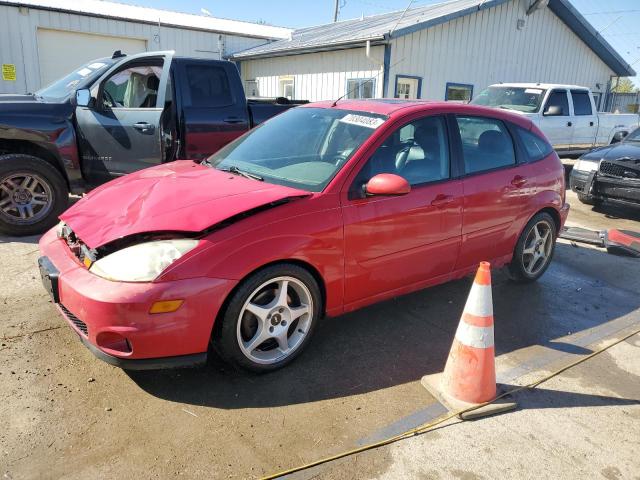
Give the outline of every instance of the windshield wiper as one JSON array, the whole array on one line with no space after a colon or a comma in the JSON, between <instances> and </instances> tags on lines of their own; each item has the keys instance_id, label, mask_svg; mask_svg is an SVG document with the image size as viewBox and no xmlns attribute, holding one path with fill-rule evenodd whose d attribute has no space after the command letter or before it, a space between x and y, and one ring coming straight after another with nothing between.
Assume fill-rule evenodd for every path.
<instances>
[{"instance_id":1,"label":"windshield wiper","mask_svg":"<svg viewBox=\"0 0 640 480\"><path fill-rule=\"evenodd\" d=\"M251 173L240 169L236 166L231 166L227 168L221 168L218 170L222 171L227 172L245 177L246 178L252 179L260 181L264 181L264 178L256 174Z\"/></svg>"}]
</instances>

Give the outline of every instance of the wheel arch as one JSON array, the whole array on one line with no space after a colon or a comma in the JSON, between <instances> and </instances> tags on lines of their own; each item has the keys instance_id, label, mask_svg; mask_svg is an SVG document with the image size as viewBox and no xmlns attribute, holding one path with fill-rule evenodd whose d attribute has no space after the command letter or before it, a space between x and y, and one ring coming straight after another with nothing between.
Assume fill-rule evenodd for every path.
<instances>
[{"instance_id":1,"label":"wheel arch","mask_svg":"<svg viewBox=\"0 0 640 480\"><path fill-rule=\"evenodd\" d=\"M46 148L34 142L28 140L12 139L4 139L0 139L0 156L15 154L31 155L48 163L56 169L62 176L69 189L69 180L66 172L62 165L60 160L56 155Z\"/></svg>"},{"instance_id":2,"label":"wheel arch","mask_svg":"<svg viewBox=\"0 0 640 480\"><path fill-rule=\"evenodd\" d=\"M216 338L222 325L222 318L232 298L245 281L249 277L260 271L275 265L291 264L305 269L312 275L318 284L320 290L322 303L321 308L321 318L326 314L326 298L327 294L325 281L320 272L314 265L304 260L293 258L289 259L284 259L274 260L260 266L245 274L229 292L220 307L215 318L211 334L211 339Z\"/></svg>"}]
</instances>

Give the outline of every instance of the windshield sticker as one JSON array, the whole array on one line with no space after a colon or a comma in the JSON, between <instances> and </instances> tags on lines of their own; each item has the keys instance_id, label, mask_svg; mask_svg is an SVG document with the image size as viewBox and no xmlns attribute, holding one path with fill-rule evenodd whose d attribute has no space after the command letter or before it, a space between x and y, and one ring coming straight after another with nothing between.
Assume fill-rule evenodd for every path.
<instances>
[{"instance_id":1,"label":"windshield sticker","mask_svg":"<svg viewBox=\"0 0 640 480\"><path fill-rule=\"evenodd\" d=\"M78 69L77 74L83 77L85 77L90 74L91 74L92 70L88 68L83 68L79 70Z\"/></svg>"},{"instance_id":2,"label":"windshield sticker","mask_svg":"<svg viewBox=\"0 0 640 480\"><path fill-rule=\"evenodd\" d=\"M383 119L375 117L371 117L363 115L348 114L339 121L341 122L356 125L368 128L375 129L384 123Z\"/></svg>"},{"instance_id":3,"label":"windshield sticker","mask_svg":"<svg viewBox=\"0 0 640 480\"><path fill-rule=\"evenodd\" d=\"M104 67L106 65L105 63L97 62L95 63L93 63L87 66L87 68L94 70Z\"/></svg>"},{"instance_id":4,"label":"windshield sticker","mask_svg":"<svg viewBox=\"0 0 640 480\"><path fill-rule=\"evenodd\" d=\"M525 93L530 94L541 94L542 92L542 90L540 89L535 89L529 88L525 90Z\"/></svg>"}]
</instances>

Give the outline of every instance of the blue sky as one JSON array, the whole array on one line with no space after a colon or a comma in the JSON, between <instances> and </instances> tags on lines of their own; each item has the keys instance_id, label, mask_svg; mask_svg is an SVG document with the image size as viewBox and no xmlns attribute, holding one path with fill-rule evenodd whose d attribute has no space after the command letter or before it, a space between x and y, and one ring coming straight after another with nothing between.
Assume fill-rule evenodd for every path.
<instances>
[{"instance_id":1,"label":"blue sky","mask_svg":"<svg viewBox=\"0 0 640 480\"><path fill-rule=\"evenodd\" d=\"M334 1L330 0L295 1L291 0L185 0L178 2L174 0L118 0L122 2L150 7L200 14L202 8L208 10L213 16L254 22L260 20L273 25L295 28L332 22ZM630 63L636 62L633 66L636 71L640 71L640 23L640 0L572 0L573 5L580 11L615 49ZM404 9L409 0L340 0L342 5L339 19L346 19ZM443 0L415 0L411 7L437 3ZM640 78L634 77L635 84L640 86Z\"/></svg>"}]
</instances>

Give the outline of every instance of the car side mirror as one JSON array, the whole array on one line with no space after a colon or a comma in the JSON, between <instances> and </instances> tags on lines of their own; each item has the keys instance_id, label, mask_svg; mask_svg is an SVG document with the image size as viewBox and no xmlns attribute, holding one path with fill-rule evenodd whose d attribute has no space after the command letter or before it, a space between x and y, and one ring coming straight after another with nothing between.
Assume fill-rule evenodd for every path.
<instances>
[{"instance_id":1,"label":"car side mirror","mask_svg":"<svg viewBox=\"0 0 640 480\"><path fill-rule=\"evenodd\" d=\"M90 107L92 103L92 99L91 94L89 89L80 89L76 91L76 105L82 107Z\"/></svg>"},{"instance_id":2,"label":"car side mirror","mask_svg":"<svg viewBox=\"0 0 640 480\"><path fill-rule=\"evenodd\" d=\"M543 116L561 116L563 115L563 111L561 107L556 105L554 105L546 108L544 112L543 111Z\"/></svg>"},{"instance_id":3,"label":"car side mirror","mask_svg":"<svg viewBox=\"0 0 640 480\"><path fill-rule=\"evenodd\" d=\"M367 196L396 196L408 194L411 190L409 182L401 176L387 173L382 173L375 176L369 180L365 186L365 192Z\"/></svg>"}]
</instances>

